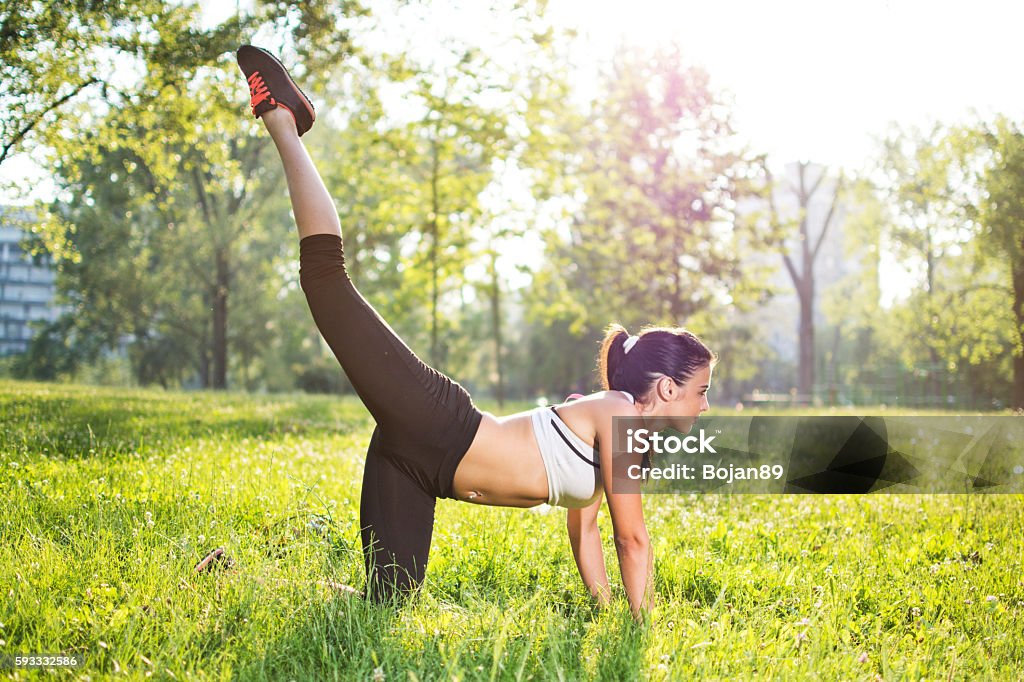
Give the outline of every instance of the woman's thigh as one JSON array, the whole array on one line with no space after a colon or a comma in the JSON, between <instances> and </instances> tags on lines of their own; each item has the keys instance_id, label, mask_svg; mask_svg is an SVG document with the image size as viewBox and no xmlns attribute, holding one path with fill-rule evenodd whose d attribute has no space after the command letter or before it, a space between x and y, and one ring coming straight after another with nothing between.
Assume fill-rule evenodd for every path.
<instances>
[{"instance_id":1,"label":"woman's thigh","mask_svg":"<svg viewBox=\"0 0 1024 682\"><path fill-rule=\"evenodd\" d=\"M363 402L379 424L389 433L403 432L448 450L462 446L468 448L481 416L468 394L458 383L424 363L403 341L358 291L347 275L341 239L335 235L316 235L303 239L300 245L302 269L301 283L316 324Z\"/></svg>"},{"instance_id":2,"label":"woman's thigh","mask_svg":"<svg viewBox=\"0 0 1024 682\"><path fill-rule=\"evenodd\" d=\"M389 452L379 426L374 432L366 460L361 493L360 512L361 536L367 575L367 593L373 599L385 601L396 595L400 596L417 587L424 578L431 544L436 498L424 489Z\"/></svg>"}]
</instances>

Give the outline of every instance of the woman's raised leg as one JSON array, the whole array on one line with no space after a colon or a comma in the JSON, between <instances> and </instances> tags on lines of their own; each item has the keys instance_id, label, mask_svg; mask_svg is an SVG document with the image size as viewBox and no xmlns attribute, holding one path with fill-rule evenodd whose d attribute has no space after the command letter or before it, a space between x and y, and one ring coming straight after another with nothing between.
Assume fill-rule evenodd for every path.
<instances>
[{"instance_id":1,"label":"woman's raised leg","mask_svg":"<svg viewBox=\"0 0 1024 682\"><path fill-rule=\"evenodd\" d=\"M319 234L341 235L340 223L335 206L313 162L299 137L293 117L284 109L276 108L264 113L261 117L276 146L284 167L290 197L300 240L308 236Z\"/></svg>"},{"instance_id":2,"label":"woman's raised leg","mask_svg":"<svg viewBox=\"0 0 1024 682\"><path fill-rule=\"evenodd\" d=\"M339 218L334 203L299 137L312 126L315 116L312 106L277 59L260 49L244 45L238 52L239 64L249 83L253 113L263 119L282 160L300 240L300 282L316 324L361 399L387 437L390 455L397 458L401 469L432 496L449 496L456 465L471 443L482 416L462 386L422 362L355 288L346 271Z\"/></svg>"},{"instance_id":3,"label":"woman's raised leg","mask_svg":"<svg viewBox=\"0 0 1024 682\"><path fill-rule=\"evenodd\" d=\"M294 119L285 109L277 108L263 113L262 118L276 146L282 161L300 240L300 281L315 322L367 408L384 429L409 431L431 424L422 414L436 407L437 399L426 390L437 373L421 362L356 289L345 269L340 223L335 206L314 164L297 133Z\"/></svg>"}]
</instances>

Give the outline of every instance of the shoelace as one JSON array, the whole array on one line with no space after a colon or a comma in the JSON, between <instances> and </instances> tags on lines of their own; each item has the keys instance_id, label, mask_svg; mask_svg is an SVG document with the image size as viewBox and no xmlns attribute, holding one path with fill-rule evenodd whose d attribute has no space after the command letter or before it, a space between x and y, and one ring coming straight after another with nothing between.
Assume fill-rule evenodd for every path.
<instances>
[{"instance_id":1,"label":"shoelace","mask_svg":"<svg viewBox=\"0 0 1024 682\"><path fill-rule=\"evenodd\" d=\"M258 104L268 100L271 104L276 106L276 101L271 95L267 87L263 78L258 71L251 73L247 80L250 88L251 98L250 105L254 113Z\"/></svg>"}]
</instances>

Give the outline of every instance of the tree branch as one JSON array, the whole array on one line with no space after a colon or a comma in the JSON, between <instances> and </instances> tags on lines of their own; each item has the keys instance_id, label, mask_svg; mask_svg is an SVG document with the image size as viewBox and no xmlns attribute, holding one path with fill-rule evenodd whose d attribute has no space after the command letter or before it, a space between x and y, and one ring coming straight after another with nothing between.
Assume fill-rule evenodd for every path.
<instances>
[{"instance_id":1,"label":"tree branch","mask_svg":"<svg viewBox=\"0 0 1024 682\"><path fill-rule=\"evenodd\" d=\"M843 176L841 171L833 194L833 198L828 213L824 221L823 226L812 252L811 258L812 262L815 260L831 223L838 201L843 181Z\"/></svg>"},{"instance_id":2,"label":"tree branch","mask_svg":"<svg viewBox=\"0 0 1024 682\"><path fill-rule=\"evenodd\" d=\"M5 144L0 151L0 165L7 158L14 147L23 140L26 135L40 122L46 114L58 108L81 92L83 90L91 85L101 82L99 78L91 78L73 89L71 92L55 101L42 111L37 114L33 118L26 126L16 133L10 141Z\"/></svg>"},{"instance_id":3,"label":"tree branch","mask_svg":"<svg viewBox=\"0 0 1024 682\"><path fill-rule=\"evenodd\" d=\"M803 278L796 271L795 267L787 253L782 253L784 263L795 285L799 289L803 282Z\"/></svg>"},{"instance_id":4,"label":"tree branch","mask_svg":"<svg viewBox=\"0 0 1024 682\"><path fill-rule=\"evenodd\" d=\"M827 173L827 167L823 166L822 171L817 179L814 183L809 192L807 196L809 197L814 195L822 181L825 177Z\"/></svg>"}]
</instances>

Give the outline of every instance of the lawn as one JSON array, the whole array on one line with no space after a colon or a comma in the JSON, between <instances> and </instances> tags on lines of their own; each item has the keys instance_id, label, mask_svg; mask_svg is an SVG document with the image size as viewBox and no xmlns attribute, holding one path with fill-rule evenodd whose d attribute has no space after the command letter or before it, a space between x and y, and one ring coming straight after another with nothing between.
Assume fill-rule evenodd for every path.
<instances>
[{"instance_id":1,"label":"lawn","mask_svg":"<svg viewBox=\"0 0 1024 682\"><path fill-rule=\"evenodd\" d=\"M428 579L422 591L402 610L374 606L314 584L322 577L363 587L358 511L362 458L373 424L357 399L321 396L164 392L0 381L0 590L0 655L76 653L84 662L69 674L83 678L370 680L793 678L866 679L1020 678L1024 657L1024 526L1020 495L850 496L656 495L644 500L656 559L657 608L645 624L632 623L622 594L611 609L592 609L572 561L561 509L511 510L439 501ZM236 563L233 570L194 576L191 568L209 549L223 545ZM618 578L607 513L600 520L612 583ZM5 669L0 676L28 680L30 671Z\"/></svg>"}]
</instances>

